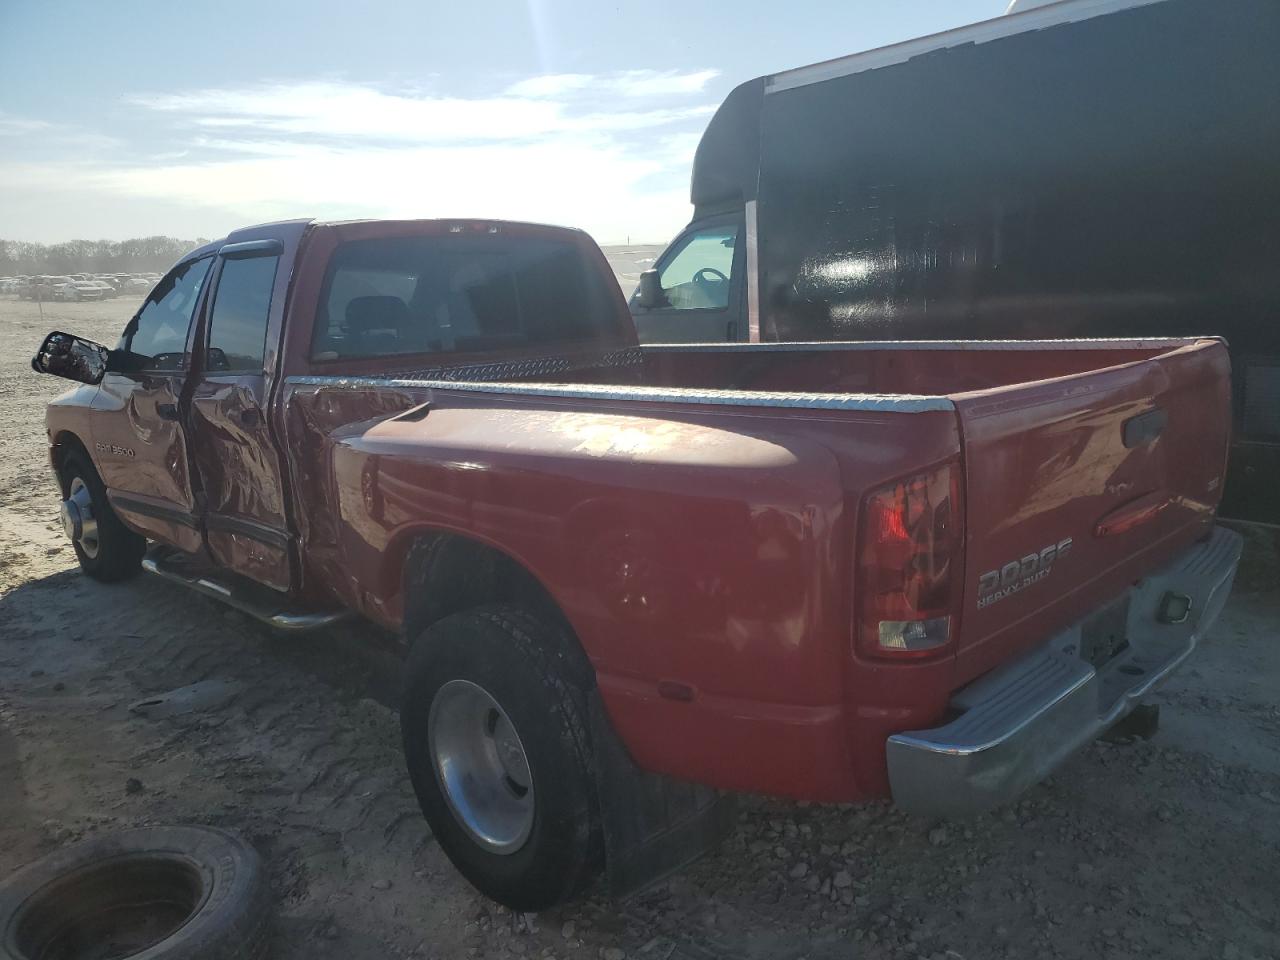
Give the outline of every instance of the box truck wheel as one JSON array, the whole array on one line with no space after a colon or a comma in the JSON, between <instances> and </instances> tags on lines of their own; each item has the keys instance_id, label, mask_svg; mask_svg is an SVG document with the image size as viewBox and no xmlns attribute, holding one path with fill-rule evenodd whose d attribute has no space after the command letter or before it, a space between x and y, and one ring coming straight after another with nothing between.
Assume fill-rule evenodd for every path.
<instances>
[{"instance_id":1,"label":"box truck wheel","mask_svg":"<svg viewBox=\"0 0 1280 960\"><path fill-rule=\"evenodd\" d=\"M603 864L603 848L593 776L587 705L593 675L585 657L565 631L522 608L495 604L452 615L428 627L416 641L409 658L401 712L402 735L407 764L418 800L439 844L462 874L482 893L515 911L545 910L578 894Z\"/></svg>"},{"instance_id":2,"label":"box truck wheel","mask_svg":"<svg viewBox=\"0 0 1280 960\"><path fill-rule=\"evenodd\" d=\"M64 458L59 473L63 497L60 514L64 531L71 541L82 570L91 577L106 582L128 579L139 571L146 544L145 539L124 526L107 500L104 485L86 453L74 448Z\"/></svg>"}]
</instances>

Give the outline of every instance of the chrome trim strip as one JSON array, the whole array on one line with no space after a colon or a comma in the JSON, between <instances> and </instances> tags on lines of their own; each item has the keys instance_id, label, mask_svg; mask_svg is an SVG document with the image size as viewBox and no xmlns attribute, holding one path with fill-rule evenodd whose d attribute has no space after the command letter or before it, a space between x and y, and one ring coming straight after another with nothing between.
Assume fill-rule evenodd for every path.
<instances>
[{"instance_id":1,"label":"chrome trim strip","mask_svg":"<svg viewBox=\"0 0 1280 960\"><path fill-rule=\"evenodd\" d=\"M1191 345L1201 340L1220 340L1220 337L1207 335L1202 337L1148 339L1130 338L1097 338L1022 340L922 340L808 341L729 344L725 343L653 343L640 345L641 353L713 352L731 350L755 352L850 351L895 349L969 351L990 351L999 350L1016 351L1079 350L1129 348L1138 349L1167 349Z\"/></svg>"},{"instance_id":2,"label":"chrome trim strip","mask_svg":"<svg viewBox=\"0 0 1280 960\"><path fill-rule=\"evenodd\" d=\"M905 62L923 54L967 44L979 44L1130 9L1154 4L1165 0L1061 0L1056 3L1009 14L939 33L781 72L764 78L766 95Z\"/></svg>"},{"instance_id":3,"label":"chrome trim strip","mask_svg":"<svg viewBox=\"0 0 1280 960\"><path fill-rule=\"evenodd\" d=\"M571 399L712 405L743 407L899 412L952 411L955 405L947 397L903 394L899 395L804 393L654 387L583 383L566 385L547 383L482 382L327 376L291 376L284 381L291 386L343 389L397 389L436 390L466 393ZM720 344L721 349L741 349L745 344L735 346Z\"/></svg>"},{"instance_id":4,"label":"chrome trim strip","mask_svg":"<svg viewBox=\"0 0 1280 960\"><path fill-rule=\"evenodd\" d=\"M746 265L746 284L748 319L748 340L752 343L759 343L761 339L760 294L759 279L758 244L757 200L750 200L745 203Z\"/></svg>"}]
</instances>

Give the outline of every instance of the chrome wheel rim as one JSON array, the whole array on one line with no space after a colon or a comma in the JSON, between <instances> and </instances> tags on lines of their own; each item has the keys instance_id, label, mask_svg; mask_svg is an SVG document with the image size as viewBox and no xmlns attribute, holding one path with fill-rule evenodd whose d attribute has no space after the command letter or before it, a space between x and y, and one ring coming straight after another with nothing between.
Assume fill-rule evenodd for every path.
<instances>
[{"instance_id":1,"label":"chrome wheel rim","mask_svg":"<svg viewBox=\"0 0 1280 960\"><path fill-rule=\"evenodd\" d=\"M100 549L98 525L94 513L91 493L81 477L77 476L71 480L67 499L63 501L60 516L64 531L69 538L78 545L85 556L91 559L96 558Z\"/></svg>"},{"instance_id":2,"label":"chrome wheel rim","mask_svg":"<svg viewBox=\"0 0 1280 960\"><path fill-rule=\"evenodd\" d=\"M451 680L440 687L432 701L428 722L428 738L436 777L455 818L478 844L491 852L504 855L516 852L527 840L533 825L535 802L533 781L525 748L510 718L493 696L477 684L466 680Z\"/></svg>"}]
</instances>

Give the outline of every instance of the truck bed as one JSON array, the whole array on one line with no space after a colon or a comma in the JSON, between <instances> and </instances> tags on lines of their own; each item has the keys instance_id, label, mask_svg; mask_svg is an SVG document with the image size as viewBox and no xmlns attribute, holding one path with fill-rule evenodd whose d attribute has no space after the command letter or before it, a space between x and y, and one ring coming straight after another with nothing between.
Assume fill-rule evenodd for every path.
<instances>
[{"instance_id":1,"label":"truck bed","mask_svg":"<svg viewBox=\"0 0 1280 960\"><path fill-rule=\"evenodd\" d=\"M1226 351L1220 340L1176 340L662 346L592 354L591 350L476 367L390 372L384 377L292 377L287 386L289 445L311 509L300 521L314 558L336 547L344 569L378 570L425 523L504 544L560 601L590 654L610 716L642 766L718 786L833 798L885 791L882 744L892 732L935 724L956 690L1082 616L1117 600L1131 584L1208 534L1224 468L1230 385ZM964 536L953 618L956 641L943 657L891 666L847 652L861 595L852 562L867 492L903 480L903 471L950 464L961 469ZM401 582L363 583L366 612L394 627L403 617ZM759 780L738 779L729 743L775 757ZM696 709L653 696L649 683L677 677L699 691ZM566 535L593 560L588 570L562 551ZM327 446L302 440L315 432L330 437ZM1057 562L1034 565L1066 543ZM835 750L848 762L815 763ZM671 737L686 745L677 755L664 747ZM1001 586L996 599L986 588L992 574ZM595 579L619 564L616 581Z\"/></svg>"}]
</instances>

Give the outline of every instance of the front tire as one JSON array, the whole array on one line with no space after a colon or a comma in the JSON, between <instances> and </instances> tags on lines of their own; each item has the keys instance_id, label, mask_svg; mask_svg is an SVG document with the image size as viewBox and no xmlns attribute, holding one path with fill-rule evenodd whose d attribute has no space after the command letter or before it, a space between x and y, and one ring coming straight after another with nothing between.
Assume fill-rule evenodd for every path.
<instances>
[{"instance_id":1,"label":"front tire","mask_svg":"<svg viewBox=\"0 0 1280 960\"><path fill-rule=\"evenodd\" d=\"M146 545L145 538L128 529L114 512L107 498L104 485L88 456L78 449L73 449L66 455L59 472L64 502L62 516L64 529L71 541L81 568L85 574L102 582L114 582L128 579L138 573Z\"/></svg>"},{"instance_id":2,"label":"front tire","mask_svg":"<svg viewBox=\"0 0 1280 960\"><path fill-rule=\"evenodd\" d=\"M400 720L406 761L420 806L440 846L463 875L483 894L516 911L542 911L574 897L603 865L603 845L593 778L586 697L593 679L586 658L566 632L519 607L493 605L456 614L431 625L417 640L409 658Z\"/></svg>"}]
</instances>

